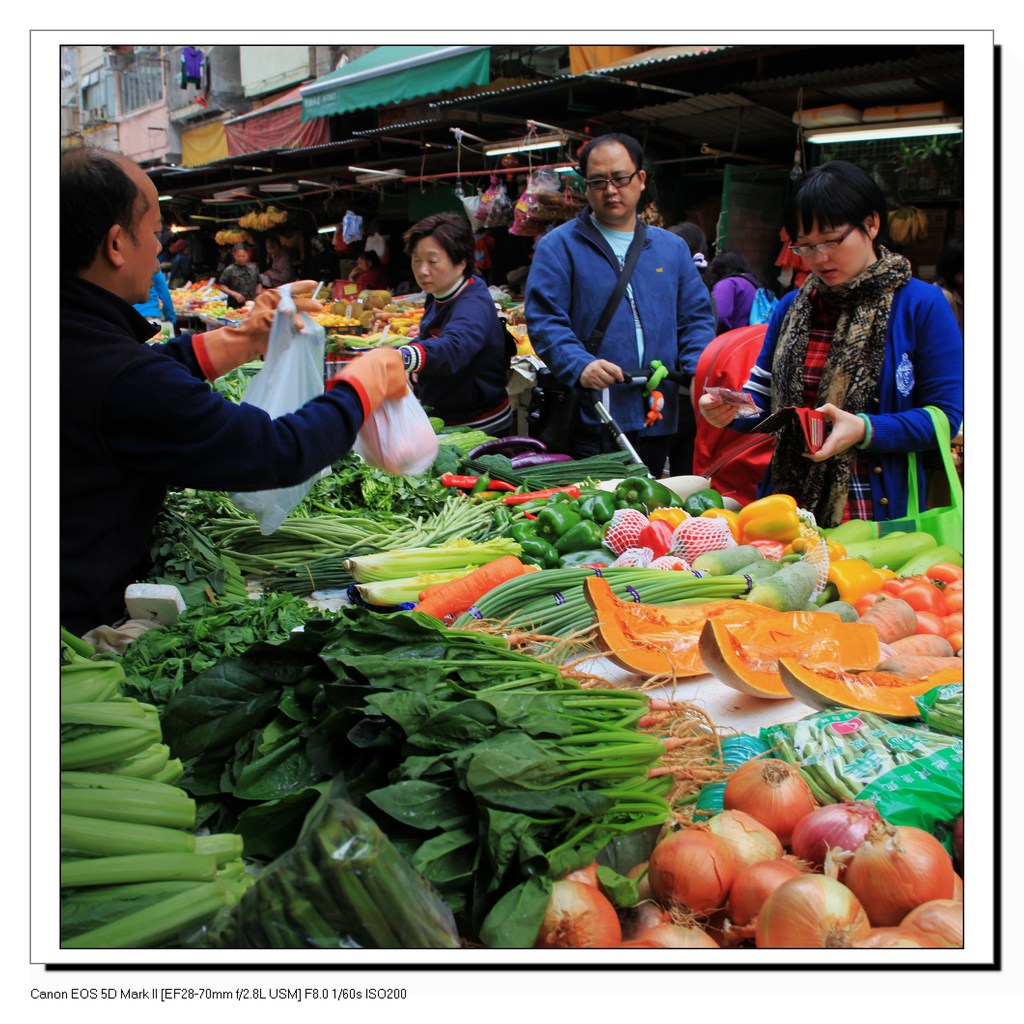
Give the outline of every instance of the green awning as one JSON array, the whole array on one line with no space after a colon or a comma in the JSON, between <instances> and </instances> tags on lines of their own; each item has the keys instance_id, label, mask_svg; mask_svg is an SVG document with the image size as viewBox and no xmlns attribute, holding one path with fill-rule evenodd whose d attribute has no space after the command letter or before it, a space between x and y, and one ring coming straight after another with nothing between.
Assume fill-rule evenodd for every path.
<instances>
[{"instance_id":1,"label":"green awning","mask_svg":"<svg viewBox=\"0 0 1024 1024\"><path fill-rule=\"evenodd\" d=\"M490 52L488 46L446 46L385 45L380 46L331 73L301 88L303 121L384 105L391 105L460 88L489 83Z\"/></svg>"}]
</instances>

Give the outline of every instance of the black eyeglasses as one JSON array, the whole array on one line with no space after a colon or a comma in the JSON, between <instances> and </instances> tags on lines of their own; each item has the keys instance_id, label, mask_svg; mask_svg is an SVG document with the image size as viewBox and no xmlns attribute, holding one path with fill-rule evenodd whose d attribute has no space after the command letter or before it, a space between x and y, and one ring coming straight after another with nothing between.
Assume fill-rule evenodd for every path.
<instances>
[{"instance_id":1,"label":"black eyeglasses","mask_svg":"<svg viewBox=\"0 0 1024 1024\"><path fill-rule=\"evenodd\" d=\"M859 226L851 224L838 238L818 243L800 245L792 244L788 246L791 251L801 257L809 257L814 254L823 255L833 251Z\"/></svg>"},{"instance_id":2,"label":"black eyeglasses","mask_svg":"<svg viewBox=\"0 0 1024 1024\"><path fill-rule=\"evenodd\" d=\"M606 190L610 184L614 184L617 189L625 188L638 173L640 173L640 168L628 175L622 175L611 178L600 178L586 179L585 184L590 190L601 191Z\"/></svg>"}]
</instances>

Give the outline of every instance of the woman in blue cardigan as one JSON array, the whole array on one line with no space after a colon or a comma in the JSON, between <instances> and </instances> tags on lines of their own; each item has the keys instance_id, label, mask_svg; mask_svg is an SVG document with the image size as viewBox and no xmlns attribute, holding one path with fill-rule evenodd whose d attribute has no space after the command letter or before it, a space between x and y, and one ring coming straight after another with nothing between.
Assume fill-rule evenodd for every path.
<instances>
[{"instance_id":1,"label":"woman in blue cardigan","mask_svg":"<svg viewBox=\"0 0 1024 1024\"><path fill-rule=\"evenodd\" d=\"M940 291L912 277L909 262L880 243L887 205L880 189L865 171L841 160L815 167L798 183L784 213L784 227L811 272L799 290L784 297L772 315L762 351L745 386L762 412L760 417L735 420L736 407L706 394L699 399L700 414L713 426L747 430L769 413L791 406L816 408L825 415L828 434L823 447L815 454L806 452L801 430L789 426L778 435L773 459L760 493L789 493L826 528L850 518L883 520L903 517L907 507L908 453L936 448L934 429L925 405L936 406L946 414L955 435L963 418L963 345L956 321Z\"/></svg>"}]
</instances>

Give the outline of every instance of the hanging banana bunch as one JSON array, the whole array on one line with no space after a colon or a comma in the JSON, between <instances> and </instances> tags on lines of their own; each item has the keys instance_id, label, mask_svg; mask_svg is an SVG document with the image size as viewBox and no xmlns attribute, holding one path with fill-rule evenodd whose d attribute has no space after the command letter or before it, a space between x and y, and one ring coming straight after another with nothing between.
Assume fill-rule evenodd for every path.
<instances>
[{"instance_id":1,"label":"hanging banana bunch","mask_svg":"<svg viewBox=\"0 0 1024 1024\"><path fill-rule=\"evenodd\" d=\"M927 217L923 210L911 205L903 205L890 211L888 215L888 229L890 238L897 244L912 243L926 238L928 233L928 224Z\"/></svg>"}]
</instances>

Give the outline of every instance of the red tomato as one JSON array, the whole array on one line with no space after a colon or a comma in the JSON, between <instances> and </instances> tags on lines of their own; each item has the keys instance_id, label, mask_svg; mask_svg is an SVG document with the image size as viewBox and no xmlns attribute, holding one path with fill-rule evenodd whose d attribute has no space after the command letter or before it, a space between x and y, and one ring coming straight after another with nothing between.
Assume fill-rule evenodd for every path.
<instances>
[{"instance_id":1,"label":"red tomato","mask_svg":"<svg viewBox=\"0 0 1024 1024\"><path fill-rule=\"evenodd\" d=\"M901 592L908 586L911 581L897 578L885 580L881 589L883 593L893 596L900 596Z\"/></svg>"},{"instance_id":2,"label":"red tomato","mask_svg":"<svg viewBox=\"0 0 1024 1024\"><path fill-rule=\"evenodd\" d=\"M932 580L937 580L948 585L954 583L962 581L963 577L963 569L950 563L943 562L932 565L927 571L925 575Z\"/></svg>"},{"instance_id":3,"label":"red tomato","mask_svg":"<svg viewBox=\"0 0 1024 1024\"><path fill-rule=\"evenodd\" d=\"M963 597L962 590L958 590L951 592L948 588L942 593L949 613L961 612L963 608Z\"/></svg>"},{"instance_id":4,"label":"red tomato","mask_svg":"<svg viewBox=\"0 0 1024 1024\"><path fill-rule=\"evenodd\" d=\"M943 637L946 635L946 626L943 620L939 615L926 611L917 611L917 627L914 634L931 634Z\"/></svg>"},{"instance_id":5,"label":"red tomato","mask_svg":"<svg viewBox=\"0 0 1024 1024\"><path fill-rule=\"evenodd\" d=\"M881 596L881 592L874 592L864 596L854 603L854 607L857 612L861 616L877 602Z\"/></svg>"},{"instance_id":6,"label":"red tomato","mask_svg":"<svg viewBox=\"0 0 1024 1024\"><path fill-rule=\"evenodd\" d=\"M940 617L947 614L948 610L942 592L933 584L925 580L916 578L911 581L911 584L900 592L899 597L908 603L917 612L930 612Z\"/></svg>"},{"instance_id":7,"label":"red tomato","mask_svg":"<svg viewBox=\"0 0 1024 1024\"><path fill-rule=\"evenodd\" d=\"M944 594L957 593L962 593L963 589L963 580L948 584L944 589Z\"/></svg>"},{"instance_id":8,"label":"red tomato","mask_svg":"<svg viewBox=\"0 0 1024 1024\"><path fill-rule=\"evenodd\" d=\"M963 648L963 633L960 631L955 631L948 634L946 638L953 648L955 653Z\"/></svg>"},{"instance_id":9,"label":"red tomato","mask_svg":"<svg viewBox=\"0 0 1024 1024\"><path fill-rule=\"evenodd\" d=\"M947 629L947 638L950 632L962 632L963 628L963 618L962 611L958 611L942 617Z\"/></svg>"}]
</instances>

